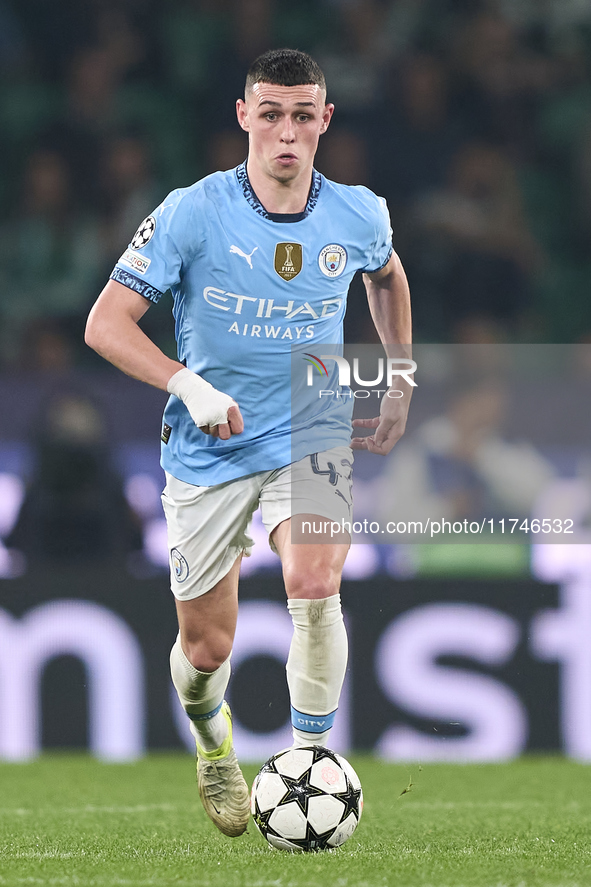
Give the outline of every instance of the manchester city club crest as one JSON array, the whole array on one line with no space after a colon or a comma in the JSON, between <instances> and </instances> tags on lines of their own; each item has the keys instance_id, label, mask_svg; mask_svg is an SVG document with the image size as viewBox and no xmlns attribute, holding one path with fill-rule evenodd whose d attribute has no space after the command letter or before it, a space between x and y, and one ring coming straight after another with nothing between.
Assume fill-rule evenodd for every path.
<instances>
[{"instance_id":1,"label":"manchester city club crest","mask_svg":"<svg viewBox=\"0 0 591 887\"><path fill-rule=\"evenodd\" d=\"M171 550L171 561L172 571L177 582L180 583L184 582L188 578L189 572L189 566L185 558L176 547Z\"/></svg>"},{"instance_id":2,"label":"manchester city club crest","mask_svg":"<svg viewBox=\"0 0 591 887\"><path fill-rule=\"evenodd\" d=\"M133 249L140 249L145 246L151 239L155 231L156 223L154 216L148 216L140 225L129 246Z\"/></svg>"},{"instance_id":3,"label":"manchester city club crest","mask_svg":"<svg viewBox=\"0 0 591 887\"><path fill-rule=\"evenodd\" d=\"M335 278L341 275L345 269L347 258L347 253L344 247L338 244L329 244L322 249L319 255L319 265L320 269L324 275L331 278Z\"/></svg>"}]
</instances>

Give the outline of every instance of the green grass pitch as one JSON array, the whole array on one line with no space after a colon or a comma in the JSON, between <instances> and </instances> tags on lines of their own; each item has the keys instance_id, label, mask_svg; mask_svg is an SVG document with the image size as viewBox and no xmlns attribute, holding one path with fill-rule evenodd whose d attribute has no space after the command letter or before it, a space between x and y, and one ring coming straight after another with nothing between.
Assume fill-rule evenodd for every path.
<instances>
[{"instance_id":1,"label":"green grass pitch","mask_svg":"<svg viewBox=\"0 0 591 887\"><path fill-rule=\"evenodd\" d=\"M363 782L366 804L360 826L347 844L335 851L313 854L290 854L270 849L251 824L246 835L235 840L222 837L207 819L199 803L191 758L182 754L153 755L132 765L104 765L84 755L48 755L28 765L0 764L0 885L62 885L66 887L142 887L172 885L179 887L406 887L570 887L591 884L591 768L559 758L529 758L501 765L417 765L385 764L369 757L350 757ZM245 775L251 781L257 768L245 767Z\"/></svg>"}]
</instances>

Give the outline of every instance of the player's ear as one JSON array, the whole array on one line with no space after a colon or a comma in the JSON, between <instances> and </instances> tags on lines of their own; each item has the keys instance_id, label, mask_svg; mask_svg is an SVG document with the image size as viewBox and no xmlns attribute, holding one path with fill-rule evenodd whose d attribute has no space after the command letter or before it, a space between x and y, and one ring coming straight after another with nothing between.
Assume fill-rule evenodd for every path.
<instances>
[{"instance_id":1,"label":"player's ear","mask_svg":"<svg viewBox=\"0 0 591 887\"><path fill-rule=\"evenodd\" d=\"M322 123L320 131L320 134L323 134L327 130L331 120L334 110L334 104L330 103L327 103L324 108L322 119Z\"/></svg>"},{"instance_id":2,"label":"player's ear","mask_svg":"<svg viewBox=\"0 0 591 887\"><path fill-rule=\"evenodd\" d=\"M240 126L244 131L249 132L248 113L247 106L244 100L238 99L236 103L236 109L238 121Z\"/></svg>"}]
</instances>

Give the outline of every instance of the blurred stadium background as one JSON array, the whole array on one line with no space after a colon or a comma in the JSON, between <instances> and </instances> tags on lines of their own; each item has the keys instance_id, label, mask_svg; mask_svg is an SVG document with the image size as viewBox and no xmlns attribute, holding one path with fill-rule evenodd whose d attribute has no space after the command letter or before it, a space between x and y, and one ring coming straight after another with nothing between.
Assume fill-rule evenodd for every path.
<instances>
[{"instance_id":1,"label":"blurred stadium background","mask_svg":"<svg viewBox=\"0 0 591 887\"><path fill-rule=\"evenodd\" d=\"M21 761L47 748L87 746L107 760L135 758L147 748L182 748L188 734L169 693L167 657L175 629L160 501L159 432L164 396L106 367L81 341L86 314L140 221L172 189L243 161L248 146L233 116L249 62L266 48L289 45L311 52L324 68L336 114L320 148L317 167L338 182L367 185L389 201L396 245L410 276L417 342L453 347L564 343L574 348L577 392L570 419L588 415L591 335L591 5L583 0L301 0L287 5L271 0L55 0L0 0L0 230L0 758ZM347 566L343 594L351 635L351 666L335 741L339 748L374 749L388 758L480 760L509 758L528 750L559 750L583 760L591 759L591 552L587 545L367 545L355 546ZM433 495L468 514L528 516L546 480L576 503L582 525L589 506L589 428L579 423L572 439L536 439L520 461L488 391L475 389L447 407L434 390L431 413L418 412L408 432L422 478ZM277 562L256 525L260 543L244 566L243 607L234 662L233 700L240 753L258 761L286 744L287 696L282 669L290 633ZM479 421L504 449L514 494L524 476L534 479L518 501L482 472L482 455L437 450L429 433L443 421L464 439ZM360 280L353 283L346 325L348 341L375 342ZM395 483L396 470L359 461L358 507ZM147 313L143 326L166 352L175 354L170 303L164 300ZM558 381L548 403L531 383L511 406L515 416L533 404L550 419L571 388Z\"/></svg>"}]
</instances>

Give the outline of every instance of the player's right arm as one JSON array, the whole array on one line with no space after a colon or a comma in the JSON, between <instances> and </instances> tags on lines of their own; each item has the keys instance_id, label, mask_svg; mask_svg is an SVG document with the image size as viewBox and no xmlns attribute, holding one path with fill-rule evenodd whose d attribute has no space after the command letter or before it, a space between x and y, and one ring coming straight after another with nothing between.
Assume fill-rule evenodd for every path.
<instances>
[{"instance_id":1,"label":"player's right arm","mask_svg":"<svg viewBox=\"0 0 591 887\"><path fill-rule=\"evenodd\" d=\"M229 395L220 392L199 376L193 373L180 363L167 357L139 326L138 322L148 309L150 302L138 293L114 280L109 280L90 312L86 327L85 342L103 357L128 375L179 397L185 404L195 422L202 431L225 440L243 431L244 423L238 407Z\"/></svg>"},{"instance_id":2,"label":"player's right arm","mask_svg":"<svg viewBox=\"0 0 591 887\"><path fill-rule=\"evenodd\" d=\"M184 367L179 362L168 358L140 328L138 323L151 304L141 295L114 280L109 280L90 312L86 327L85 342L101 356L127 374L160 389L165 390L171 377Z\"/></svg>"}]
</instances>

